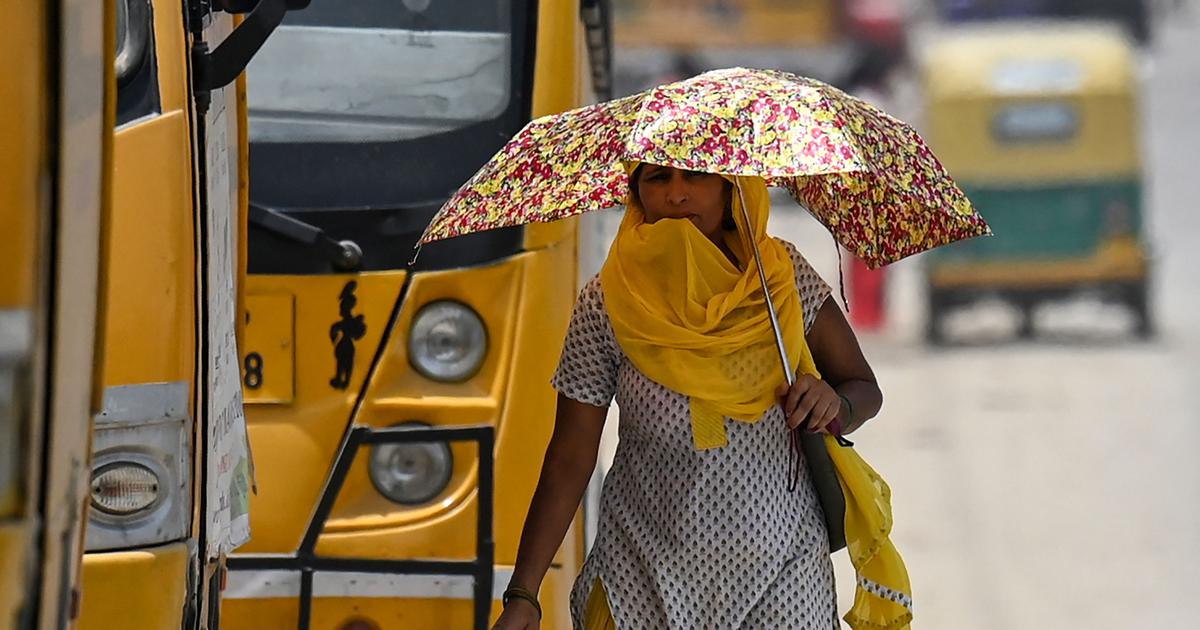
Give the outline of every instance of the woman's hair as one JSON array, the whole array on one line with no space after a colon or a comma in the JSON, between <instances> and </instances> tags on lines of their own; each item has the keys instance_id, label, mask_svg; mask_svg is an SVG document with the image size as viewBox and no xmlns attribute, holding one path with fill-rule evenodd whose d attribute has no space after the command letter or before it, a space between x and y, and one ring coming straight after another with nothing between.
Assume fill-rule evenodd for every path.
<instances>
[{"instance_id":1,"label":"woman's hair","mask_svg":"<svg viewBox=\"0 0 1200 630\"><path fill-rule=\"evenodd\" d=\"M645 163L640 163L629 176L629 188L632 195L640 204L641 201L639 187L639 182L640 174L645 167ZM729 231L736 230L736 223L732 216L732 203L725 208L727 215L722 218L722 228ZM727 180L723 183L727 191L734 186Z\"/></svg>"},{"instance_id":2,"label":"woman's hair","mask_svg":"<svg viewBox=\"0 0 1200 630\"><path fill-rule=\"evenodd\" d=\"M629 186L632 196L640 202L639 182L640 174L645 167L645 163L640 163L629 176Z\"/></svg>"}]
</instances>

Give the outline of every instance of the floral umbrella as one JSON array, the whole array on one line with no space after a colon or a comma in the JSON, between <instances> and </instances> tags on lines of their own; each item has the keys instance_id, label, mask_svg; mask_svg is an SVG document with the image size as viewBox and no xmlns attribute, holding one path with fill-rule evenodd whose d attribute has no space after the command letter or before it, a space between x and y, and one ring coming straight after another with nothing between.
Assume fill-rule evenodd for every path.
<instances>
[{"instance_id":1,"label":"floral umbrella","mask_svg":"<svg viewBox=\"0 0 1200 630\"><path fill-rule=\"evenodd\" d=\"M710 173L762 176L771 184L785 188L832 232L842 245L874 268L953 241L990 233L990 229L916 132L909 126L865 102L819 81L780 71L734 68L713 71L636 94L533 120L453 195L433 219L419 243L423 243L500 227L555 220L623 203L629 187L624 163L639 161Z\"/></svg>"}]
</instances>

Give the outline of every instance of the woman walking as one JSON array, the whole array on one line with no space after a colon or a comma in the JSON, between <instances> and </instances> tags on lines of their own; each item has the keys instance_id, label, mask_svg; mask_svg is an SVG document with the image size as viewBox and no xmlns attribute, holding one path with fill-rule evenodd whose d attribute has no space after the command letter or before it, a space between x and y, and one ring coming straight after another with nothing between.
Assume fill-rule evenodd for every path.
<instances>
[{"instance_id":1,"label":"woman walking","mask_svg":"<svg viewBox=\"0 0 1200 630\"><path fill-rule=\"evenodd\" d=\"M571 613L576 630L822 628L838 628L832 568L823 516L805 466L789 467L791 428L823 432L836 421L848 434L877 413L883 400L872 371L827 286L792 245L765 235L769 204L765 182L756 177L728 177L642 163L631 173L626 215L602 271L585 286L576 304L553 383L559 394L555 428L523 531L515 569L496 630L531 630L539 627L538 588L576 511L594 466L607 407L615 397L620 408L619 445L601 495L598 535L572 591ZM779 355L752 252L757 245L796 380L789 389L779 368Z\"/></svg>"}]
</instances>

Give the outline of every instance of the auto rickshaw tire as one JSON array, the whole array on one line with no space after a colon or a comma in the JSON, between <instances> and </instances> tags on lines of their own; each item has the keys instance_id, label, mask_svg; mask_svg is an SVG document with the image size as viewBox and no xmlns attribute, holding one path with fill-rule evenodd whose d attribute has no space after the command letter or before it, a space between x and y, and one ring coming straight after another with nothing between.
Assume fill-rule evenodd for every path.
<instances>
[{"instance_id":1,"label":"auto rickshaw tire","mask_svg":"<svg viewBox=\"0 0 1200 630\"><path fill-rule=\"evenodd\" d=\"M940 346L945 344L945 339L941 324L945 309L944 302L944 298L940 291L930 288L928 296L928 302L927 315L925 325L925 339L927 343L932 346Z\"/></svg>"},{"instance_id":2,"label":"auto rickshaw tire","mask_svg":"<svg viewBox=\"0 0 1200 630\"><path fill-rule=\"evenodd\" d=\"M1141 339L1148 339L1153 337L1155 333L1155 323L1151 312L1149 294L1149 280L1143 280L1131 286L1128 292L1128 304L1135 316L1136 320L1134 330L1135 335Z\"/></svg>"},{"instance_id":3,"label":"auto rickshaw tire","mask_svg":"<svg viewBox=\"0 0 1200 630\"><path fill-rule=\"evenodd\" d=\"M1036 301L1026 298L1021 298L1015 301L1015 305L1018 309L1020 313L1020 318L1016 334L1020 340L1029 340L1034 338L1036 330L1034 323L1034 313L1037 305Z\"/></svg>"}]
</instances>

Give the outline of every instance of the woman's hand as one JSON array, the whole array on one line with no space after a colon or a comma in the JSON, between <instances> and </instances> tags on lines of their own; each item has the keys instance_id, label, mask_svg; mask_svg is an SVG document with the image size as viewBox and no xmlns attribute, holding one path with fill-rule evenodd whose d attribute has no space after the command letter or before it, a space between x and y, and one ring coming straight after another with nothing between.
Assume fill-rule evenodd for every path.
<instances>
[{"instance_id":1,"label":"woman's hand","mask_svg":"<svg viewBox=\"0 0 1200 630\"><path fill-rule=\"evenodd\" d=\"M492 630L538 630L540 626L540 621L537 611L531 603L518 598L513 598L503 610Z\"/></svg>"},{"instance_id":2,"label":"woman's hand","mask_svg":"<svg viewBox=\"0 0 1200 630\"><path fill-rule=\"evenodd\" d=\"M836 419L842 411L843 402L837 391L825 381L810 374L799 374L790 388L785 385L780 387L777 392L789 429L794 429L803 425L810 432L828 433L827 427Z\"/></svg>"}]
</instances>

